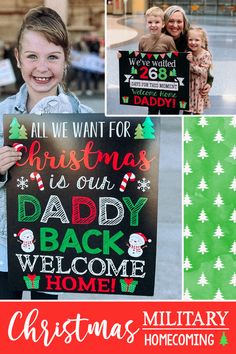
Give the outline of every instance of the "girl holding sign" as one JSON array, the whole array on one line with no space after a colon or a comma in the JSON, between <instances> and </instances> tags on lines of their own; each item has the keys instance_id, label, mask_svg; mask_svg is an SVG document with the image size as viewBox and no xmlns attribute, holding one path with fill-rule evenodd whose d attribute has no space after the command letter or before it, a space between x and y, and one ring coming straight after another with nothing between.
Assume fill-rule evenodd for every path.
<instances>
[{"instance_id":1,"label":"girl holding sign","mask_svg":"<svg viewBox=\"0 0 236 354\"><path fill-rule=\"evenodd\" d=\"M190 62L190 93L189 112L195 114L201 114L206 107L209 107L209 99L208 95L201 96L201 88L206 84L209 70L212 64L212 60L210 52L208 50L208 43L207 36L205 32L202 28L193 28L193 27L189 29L187 37L188 39L188 46L190 51L187 57Z\"/></svg>"},{"instance_id":2,"label":"girl holding sign","mask_svg":"<svg viewBox=\"0 0 236 354\"><path fill-rule=\"evenodd\" d=\"M66 27L61 18L54 10L43 6L31 10L26 14L19 32L15 52L18 67L20 68L25 83L16 95L10 97L0 103L0 147L0 180L0 299L22 299L22 291L12 291L8 288L7 273L8 269L7 262L7 234L6 195L5 185L8 178L8 171L17 161L21 159L21 153L11 147L3 146L3 114L50 113L93 113L92 109L81 104L75 95L65 89L63 83L69 59L70 46ZM57 295L36 292L31 292L31 299L57 299Z\"/></svg>"}]
</instances>

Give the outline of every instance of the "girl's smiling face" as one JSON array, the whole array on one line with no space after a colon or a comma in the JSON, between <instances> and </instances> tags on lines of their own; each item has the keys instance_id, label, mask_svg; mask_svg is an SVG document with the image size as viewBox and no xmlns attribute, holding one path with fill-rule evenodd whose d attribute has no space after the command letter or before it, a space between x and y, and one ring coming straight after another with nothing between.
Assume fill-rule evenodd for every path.
<instances>
[{"instance_id":1,"label":"girl's smiling face","mask_svg":"<svg viewBox=\"0 0 236 354\"><path fill-rule=\"evenodd\" d=\"M180 11L176 11L169 19L165 26L169 34L175 39L179 38L184 29L184 20L183 15Z\"/></svg>"},{"instance_id":2,"label":"girl's smiling face","mask_svg":"<svg viewBox=\"0 0 236 354\"><path fill-rule=\"evenodd\" d=\"M62 81L64 73L65 64L65 55L62 47L49 42L41 33L30 30L25 30L22 36L19 53L16 49L16 57L18 65L21 69L22 76L28 88L29 96L44 98L45 96L56 95L57 91L57 85Z\"/></svg>"},{"instance_id":3,"label":"girl's smiling face","mask_svg":"<svg viewBox=\"0 0 236 354\"><path fill-rule=\"evenodd\" d=\"M203 46L203 41L202 36L200 32L196 30L189 30L188 35L188 46L190 50L194 53L199 53L201 50Z\"/></svg>"}]
</instances>

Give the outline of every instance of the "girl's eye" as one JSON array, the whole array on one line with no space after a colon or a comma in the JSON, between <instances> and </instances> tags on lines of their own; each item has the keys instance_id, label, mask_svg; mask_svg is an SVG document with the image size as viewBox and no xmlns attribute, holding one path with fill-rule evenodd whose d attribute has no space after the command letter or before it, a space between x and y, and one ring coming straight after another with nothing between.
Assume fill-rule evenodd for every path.
<instances>
[{"instance_id":1,"label":"girl's eye","mask_svg":"<svg viewBox=\"0 0 236 354\"><path fill-rule=\"evenodd\" d=\"M37 59L37 56L33 54L30 54L26 57L33 60Z\"/></svg>"},{"instance_id":2,"label":"girl's eye","mask_svg":"<svg viewBox=\"0 0 236 354\"><path fill-rule=\"evenodd\" d=\"M57 60L58 58L58 57L54 55L51 55L47 58L52 61L54 60Z\"/></svg>"}]
</instances>

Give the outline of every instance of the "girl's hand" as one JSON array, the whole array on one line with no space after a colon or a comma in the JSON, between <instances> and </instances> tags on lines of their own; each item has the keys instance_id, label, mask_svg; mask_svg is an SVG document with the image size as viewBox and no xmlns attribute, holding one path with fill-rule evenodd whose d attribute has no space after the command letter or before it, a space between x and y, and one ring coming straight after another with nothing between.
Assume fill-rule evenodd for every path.
<instances>
[{"instance_id":1,"label":"girl's hand","mask_svg":"<svg viewBox=\"0 0 236 354\"><path fill-rule=\"evenodd\" d=\"M211 88L211 85L207 83L203 86L203 87L200 92L203 97L207 96Z\"/></svg>"},{"instance_id":2,"label":"girl's hand","mask_svg":"<svg viewBox=\"0 0 236 354\"><path fill-rule=\"evenodd\" d=\"M188 52L187 56L186 57L188 61L189 59L190 64L193 60L193 56L192 52Z\"/></svg>"},{"instance_id":3,"label":"girl's hand","mask_svg":"<svg viewBox=\"0 0 236 354\"><path fill-rule=\"evenodd\" d=\"M22 154L21 152L17 152L14 148L8 146L4 146L0 148L0 174L3 175L19 160L21 159Z\"/></svg>"}]
</instances>

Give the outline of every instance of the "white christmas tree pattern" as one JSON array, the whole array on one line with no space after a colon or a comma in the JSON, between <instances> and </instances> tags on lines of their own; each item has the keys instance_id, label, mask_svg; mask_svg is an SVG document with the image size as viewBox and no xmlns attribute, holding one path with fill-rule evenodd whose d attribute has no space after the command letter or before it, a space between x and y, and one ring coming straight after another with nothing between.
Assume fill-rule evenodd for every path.
<instances>
[{"instance_id":1,"label":"white christmas tree pattern","mask_svg":"<svg viewBox=\"0 0 236 354\"><path fill-rule=\"evenodd\" d=\"M236 158L236 146L234 145L231 151L229 156L235 160Z\"/></svg>"},{"instance_id":2,"label":"white christmas tree pattern","mask_svg":"<svg viewBox=\"0 0 236 354\"><path fill-rule=\"evenodd\" d=\"M234 126L232 127L236 128L236 116L233 116L231 122L230 121L230 126Z\"/></svg>"},{"instance_id":3,"label":"white christmas tree pattern","mask_svg":"<svg viewBox=\"0 0 236 354\"><path fill-rule=\"evenodd\" d=\"M231 285L235 287L236 285L236 273L234 273L229 283Z\"/></svg>"},{"instance_id":4,"label":"white christmas tree pattern","mask_svg":"<svg viewBox=\"0 0 236 354\"><path fill-rule=\"evenodd\" d=\"M213 299L214 300L219 301L224 300L224 298L220 289L217 289L216 293Z\"/></svg>"},{"instance_id":5,"label":"white christmas tree pattern","mask_svg":"<svg viewBox=\"0 0 236 354\"><path fill-rule=\"evenodd\" d=\"M201 190L202 191L206 190L207 188L208 190L208 186L204 178L205 177L202 177L200 182L199 183L197 188Z\"/></svg>"},{"instance_id":6,"label":"white christmas tree pattern","mask_svg":"<svg viewBox=\"0 0 236 354\"><path fill-rule=\"evenodd\" d=\"M236 189L236 178L234 177L230 185L229 189L232 189L235 193Z\"/></svg>"},{"instance_id":7,"label":"white christmas tree pattern","mask_svg":"<svg viewBox=\"0 0 236 354\"><path fill-rule=\"evenodd\" d=\"M198 220L199 221L203 223L209 220L208 219L208 218L206 214L204 209L202 209L199 215Z\"/></svg>"},{"instance_id":8,"label":"white christmas tree pattern","mask_svg":"<svg viewBox=\"0 0 236 354\"><path fill-rule=\"evenodd\" d=\"M215 165L214 173L218 175L218 176L222 174L223 172L224 174L224 170L220 162L221 161L218 161L216 167Z\"/></svg>"},{"instance_id":9,"label":"white christmas tree pattern","mask_svg":"<svg viewBox=\"0 0 236 354\"><path fill-rule=\"evenodd\" d=\"M213 267L219 271L224 268L223 262L222 261L220 257L217 257L217 259L214 265L215 266Z\"/></svg>"},{"instance_id":10,"label":"white christmas tree pattern","mask_svg":"<svg viewBox=\"0 0 236 354\"><path fill-rule=\"evenodd\" d=\"M184 142L187 143L192 142L192 138L191 135L190 135L188 130L186 130L184 134Z\"/></svg>"},{"instance_id":11,"label":"white christmas tree pattern","mask_svg":"<svg viewBox=\"0 0 236 354\"><path fill-rule=\"evenodd\" d=\"M184 215L183 219L184 227L183 231L184 253L183 267L184 271L184 287L187 299L194 300L212 300L219 301L236 299L236 172L236 115L219 117L209 116L200 116L184 117L183 135L185 142L183 146L184 151L183 180L184 178L183 193Z\"/></svg>"},{"instance_id":12,"label":"white christmas tree pattern","mask_svg":"<svg viewBox=\"0 0 236 354\"><path fill-rule=\"evenodd\" d=\"M233 244L232 244L229 252L233 254L234 255L236 255L236 241L234 241Z\"/></svg>"},{"instance_id":13,"label":"white christmas tree pattern","mask_svg":"<svg viewBox=\"0 0 236 354\"><path fill-rule=\"evenodd\" d=\"M224 137L222 135L220 130L218 130L214 138L214 141L218 143L220 143L224 141Z\"/></svg>"},{"instance_id":14,"label":"white christmas tree pattern","mask_svg":"<svg viewBox=\"0 0 236 354\"><path fill-rule=\"evenodd\" d=\"M223 199L222 198L220 194L221 193L218 193L215 199L213 204L217 206L218 207L222 207L220 206L224 205Z\"/></svg>"},{"instance_id":15,"label":"white christmas tree pattern","mask_svg":"<svg viewBox=\"0 0 236 354\"><path fill-rule=\"evenodd\" d=\"M233 221L231 222L236 223L236 209L234 209L230 217L230 221Z\"/></svg>"},{"instance_id":16,"label":"white christmas tree pattern","mask_svg":"<svg viewBox=\"0 0 236 354\"><path fill-rule=\"evenodd\" d=\"M198 154L198 158L199 157L203 159L207 158L208 156L208 154L204 146L202 146Z\"/></svg>"},{"instance_id":17,"label":"white christmas tree pattern","mask_svg":"<svg viewBox=\"0 0 236 354\"><path fill-rule=\"evenodd\" d=\"M202 241L199 247L197 252L202 254L203 255L206 253L208 253L208 249L204 241Z\"/></svg>"},{"instance_id":18,"label":"white christmas tree pattern","mask_svg":"<svg viewBox=\"0 0 236 354\"><path fill-rule=\"evenodd\" d=\"M192 205L192 202L190 197L187 193L184 198L184 206L188 207L188 206Z\"/></svg>"},{"instance_id":19,"label":"white christmas tree pattern","mask_svg":"<svg viewBox=\"0 0 236 354\"><path fill-rule=\"evenodd\" d=\"M224 234L222 230L220 225L218 225L215 231L213 236L219 239L222 237L224 237Z\"/></svg>"},{"instance_id":20,"label":"white christmas tree pattern","mask_svg":"<svg viewBox=\"0 0 236 354\"><path fill-rule=\"evenodd\" d=\"M187 160L184 166L184 174L188 175L188 174L192 173L192 171L191 167L188 162Z\"/></svg>"},{"instance_id":21,"label":"white christmas tree pattern","mask_svg":"<svg viewBox=\"0 0 236 354\"><path fill-rule=\"evenodd\" d=\"M202 273L198 281L198 285L201 285L203 287L208 284L208 281L204 273L202 271Z\"/></svg>"},{"instance_id":22,"label":"white christmas tree pattern","mask_svg":"<svg viewBox=\"0 0 236 354\"><path fill-rule=\"evenodd\" d=\"M192 268L191 262L190 261L188 257L186 257L184 261L184 266L183 264L184 269L188 271L188 270Z\"/></svg>"},{"instance_id":23,"label":"white christmas tree pattern","mask_svg":"<svg viewBox=\"0 0 236 354\"><path fill-rule=\"evenodd\" d=\"M188 225L186 225L184 229L183 236L187 239L190 237L192 237L192 234L190 229Z\"/></svg>"},{"instance_id":24,"label":"white christmas tree pattern","mask_svg":"<svg viewBox=\"0 0 236 354\"><path fill-rule=\"evenodd\" d=\"M192 297L188 289L189 288L186 288L183 295L183 300L187 301L191 301L192 299Z\"/></svg>"},{"instance_id":25,"label":"white christmas tree pattern","mask_svg":"<svg viewBox=\"0 0 236 354\"><path fill-rule=\"evenodd\" d=\"M207 119L203 116L201 117L200 117L198 125L202 127L203 128L208 125L208 123Z\"/></svg>"}]
</instances>

